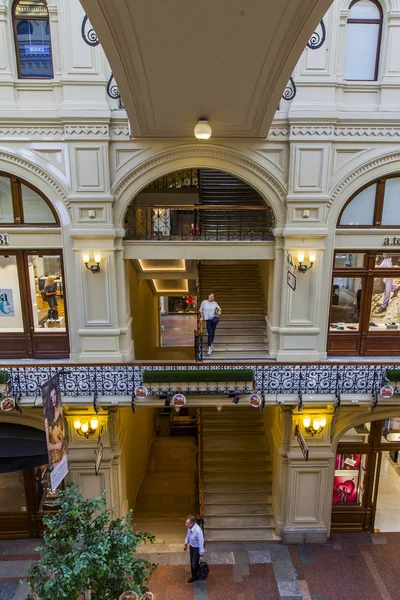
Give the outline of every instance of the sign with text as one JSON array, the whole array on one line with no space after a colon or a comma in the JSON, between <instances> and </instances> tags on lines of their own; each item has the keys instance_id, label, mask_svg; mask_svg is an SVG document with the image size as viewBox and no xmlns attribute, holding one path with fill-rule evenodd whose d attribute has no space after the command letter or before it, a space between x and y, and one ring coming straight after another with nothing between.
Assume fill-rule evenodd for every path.
<instances>
[{"instance_id":1,"label":"sign with text","mask_svg":"<svg viewBox=\"0 0 400 600\"><path fill-rule=\"evenodd\" d=\"M297 438L298 443L300 447L304 457L307 462L308 460L309 454L309 450L307 445L301 432L298 425L296 425L295 430L295 435Z\"/></svg>"},{"instance_id":2,"label":"sign with text","mask_svg":"<svg viewBox=\"0 0 400 600\"><path fill-rule=\"evenodd\" d=\"M8 289L2 288L0 291L0 317L14 317L15 315L13 297L13 289Z\"/></svg>"}]
</instances>

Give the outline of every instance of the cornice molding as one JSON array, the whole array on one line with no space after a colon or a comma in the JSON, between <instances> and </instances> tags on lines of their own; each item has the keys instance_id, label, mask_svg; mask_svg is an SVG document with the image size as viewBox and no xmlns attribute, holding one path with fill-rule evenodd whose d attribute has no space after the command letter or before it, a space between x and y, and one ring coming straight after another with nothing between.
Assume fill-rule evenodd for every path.
<instances>
[{"instance_id":1,"label":"cornice molding","mask_svg":"<svg viewBox=\"0 0 400 600\"><path fill-rule=\"evenodd\" d=\"M104 139L108 140L110 136L110 131L108 125L96 125L67 124L63 125L30 125L21 126L15 125L0 125L0 138L6 139L17 138L26 138L30 139L34 138L60 140L84 137L85 139Z\"/></svg>"},{"instance_id":2,"label":"cornice molding","mask_svg":"<svg viewBox=\"0 0 400 600\"><path fill-rule=\"evenodd\" d=\"M340 182L334 189L330 195L330 206L334 202L345 188L356 179L365 173L384 165L399 161L400 161L400 150L396 150L381 156L373 158L362 164L340 181ZM371 179L374 178L372 174Z\"/></svg>"},{"instance_id":3,"label":"cornice molding","mask_svg":"<svg viewBox=\"0 0 400 600\"><path fill-rule=\"evenodd\" d=\"M42 167L4 148L0 147L0 162L2 161L22 168L38 176L41 180L46 182L66 204L69 208L68 198L68 194L64 187L46 170Z\"/></svg>"},{"instance_id":4,"label":"cornice molding","mask_svg":"<svg viewBox=\"0 0 400 600\"><path fill-rule=\"evenodd\" d=\"M202 158L207 158L220 160L243 168L249 171L261 179L268 186L273 189L282 203L286 196L286 190L282 182L281 182L259 164L231 150L215 146L197 146L181 147L164 151L136 166L115 185L113 192L117 201L132 182L142 175L161 165L178 160Z\"/></svg>"}]
</instances>

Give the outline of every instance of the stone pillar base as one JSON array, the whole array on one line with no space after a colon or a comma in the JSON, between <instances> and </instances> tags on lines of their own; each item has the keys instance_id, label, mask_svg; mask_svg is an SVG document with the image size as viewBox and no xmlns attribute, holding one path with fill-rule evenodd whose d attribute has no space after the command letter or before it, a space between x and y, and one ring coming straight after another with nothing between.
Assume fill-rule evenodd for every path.
<instances>
[{"instance_id":1,"label":"stone pillar base","mask_svg":"<svg viewBox=\"0 0 400 600\"><path fill-rule=\"evenodd\" d=\"M326 527L296 527L284 526L282 530L282 543L289 544L321 543L326 543L328 537L328 533Z\"/></svg>"}]
</instances>

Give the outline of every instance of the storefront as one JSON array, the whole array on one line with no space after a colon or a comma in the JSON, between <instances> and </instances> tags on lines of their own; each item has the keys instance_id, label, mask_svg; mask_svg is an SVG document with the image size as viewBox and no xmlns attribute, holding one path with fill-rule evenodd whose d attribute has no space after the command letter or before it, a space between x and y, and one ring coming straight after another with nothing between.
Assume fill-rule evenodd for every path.
<instances>
[{"instance_id":1,"label":"storefront","mask_svg":"<svg viewBox=\"0 0 400 600\"><path fill-rule=\"evenodd\" d=\"M47 200L39 191L29 186L17 178L0 174L0 222L3 232L0 236L0 357L9 358L61 358L69 356L69 348L63 262L61 249L46 249L46 235L59 228L59 224L57 216ZM18 236L25 241L34 228L42 228L43 248L16 248L12 241Z\"/></svg>"},{"instance_id":2,"label":"storefront","mask_svg":"<svg viewBox=\"0 0 400 600\"><path fill-rule=\"evenodd\" d=\"M397 417L360 425L350 429L343 435L338 444L335 462L335 468L332 501L332 531L374 531L377 511L384 508L386 497L379 497L380 481L384 461L396 465L397 453L400 449L400 421ZM395 495L398 485L392 491Z\"/></svg>"},{"instance_id":3,"label":"storefront","mask_svg":"<svg viewBox=\"0 0 400 600\"><path fill-rule=\"evenodd\" d=\"M400 244L400 206L398 202L398 192L400 192L400 177L390 177L374 182L355 194L345 206L339 217L337 226L333 268L327 350L329 355L354 356L358 355L381 356L398 355L400 339L400 249L396 253L396 249Z\"/></svg>"}]
</instances>

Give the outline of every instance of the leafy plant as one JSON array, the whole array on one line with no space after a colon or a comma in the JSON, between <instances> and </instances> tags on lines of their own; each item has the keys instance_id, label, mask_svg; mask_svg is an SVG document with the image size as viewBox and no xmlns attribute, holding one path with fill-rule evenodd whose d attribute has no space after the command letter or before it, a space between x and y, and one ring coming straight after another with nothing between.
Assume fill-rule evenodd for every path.
<instances>
[{"instance_id":1,"label":"leafy plant","mask_svg":"<svg viewBox=\"0 0 400 600\"><path fill-rule=\"evenodd\" d=\"M41 558L39 563L31 567L29 574L30 593L25 600L77 600L83 593L92 600L115 600L125 591L130 589L140 594L148 590L147 585L157 565L135 556L136 549L141 543L147 541L154 542L155 538L150 532L133 532L131 511L123 518L114 518L114 509L107 509L105 491L100 498L84 500L76 484L70 484L65 491L60 492L60 508L56 514L44 516L44 545L38 548Z\"/></svg>"}]
</instances>

